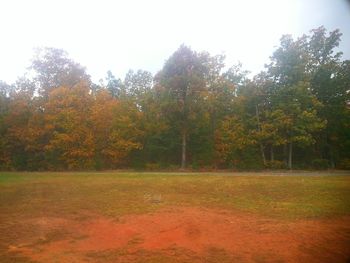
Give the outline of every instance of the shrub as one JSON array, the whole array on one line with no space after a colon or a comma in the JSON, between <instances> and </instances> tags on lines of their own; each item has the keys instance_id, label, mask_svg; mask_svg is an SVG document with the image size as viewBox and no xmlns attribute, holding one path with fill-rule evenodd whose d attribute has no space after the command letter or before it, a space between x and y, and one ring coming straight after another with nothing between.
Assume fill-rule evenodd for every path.
<instances>
[{"instance_id":1,"label":"shrub","mask_svg":"<svg viewBox=\"0 0 350 263\"><path fill-rule=\"evenodd\" d=\"M342 159L337 166L337 167L341 169L350 170L350 159L348 158L344 159Z\"/></svg>"},{"instance_id":2,"label":"shrub","mask_svg":"<svg viewBox=\"0 0 350 263\"><path fill-rule=\"evenodd\" d=\"M159 170L160 168L160 164L158 163L148 163L145 165L145 169L148 170Z\"/></svg>"},{"instance_id":3,"label":"shrub","mask_svg":"<svg viewBox=\"0 0 350 263\"><path fill-rule=\"evenodd\" d=\"M324 169L328 169L329 167L329 161L325 159L316 159L312 160L311 164L313 169L323 170Z\"/></svg>"},{"instance_id":4,"label":"shrub","mask_svg":"<svg viewBox=\"0 0 350 263\"><path fill-rule=\"evenodd\" d=\"M197 161L193 161L191 166L193 170L198 170L200 167L199 163Z\"/></svg>"},{"instance_id":5,"label":"shrub","mask_svg":"<svg viewBox=\"0 0 350 263\"><path fill-rule=\"evenodd\" d=\"M275 161L267 161L266 166L267 168L274 169L286 169L286 165L285 162L277 160L273 160Z\"/></svg>"},{"instance_id":6,"label":"shrub","mask_svg":"<svg viewBox=\"0 0 350 263\"><path fill-rule=\"evenodd\" d=\"M167 170L176 171L180 169L180 166L178 165L173 164L169 164L167 168Z\"/></svg>"}]
</instances>

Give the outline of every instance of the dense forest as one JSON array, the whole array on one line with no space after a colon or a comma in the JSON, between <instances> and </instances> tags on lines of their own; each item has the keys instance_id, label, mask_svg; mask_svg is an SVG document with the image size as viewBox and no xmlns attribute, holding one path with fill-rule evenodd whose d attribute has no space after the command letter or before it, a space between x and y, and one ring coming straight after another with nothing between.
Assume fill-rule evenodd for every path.
<instances>
[{"instance_id":1,"label":"dense forest","mask_svg":"<svg viewBox=\"0 0 350 263\"><path fill-rule=\"evenodd\" d=\"M342 54L338 47L341 39L339 30L328 32L323 26L294 40L289 34L282 36L264 71L254 76L245 71L240 64L230 67L225 64L225 55L212 55L207 52L198 52L185 45L180 46L165 62L163 67L154 77L150 72L142 70L128 72L124 79L117 78L110 70L105 79L94 84L83 66L69 58L65 51L53 48L37 49L26 74L11 85L0 80L0 170L83 170L128 168L145 169L263 169L324 169L331 168L350 169L350 60L342 60Z\"/></svg>"}]
</instances>

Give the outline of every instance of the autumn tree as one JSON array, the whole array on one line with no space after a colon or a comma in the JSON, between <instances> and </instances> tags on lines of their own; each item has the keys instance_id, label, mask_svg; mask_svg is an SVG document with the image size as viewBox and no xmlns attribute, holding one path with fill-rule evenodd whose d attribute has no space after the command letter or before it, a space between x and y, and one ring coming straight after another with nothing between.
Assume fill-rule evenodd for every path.
<instances>
[{"instance_id":1,"label":"autumn tree","mask_svg":"<svg viewBox=\"0 0 350 263\"><path fill-rule=\"evenodd\" d=\"M134 150L141 149L143 132L140 126L140 119L142 118L142 114L134 104L128 101L116 100L107 90L102 90L97 93L92 106L89 120L93 123L92 130L94 135L95 161L95 168L99 169L104 168L115 168L122 165L126 165L128 155Z\"/></svg>"},{"instance_id":2,"label":"autumn tree","mask_svg":"<svg viewBox=\"0 0 350 263\"><path fill-rule=\"evenodd\" d=\"M2 121L4 127L2 140L7 162L14 168L19 169L37 169L40 165L39 157L41 154L40 149L37 149L34 145L37 141L33 132L39 131L41 127L37 127L33 130L29 127L33 124L32 120L34 115L40 114L37 110L37 101L34 97L35 86L33 82L25 77L20 77L11 88L7 98L6 111ZM35 163L37 161L37 166Z\"/></svg>"},{"instance_id":3,"label":"autumn tree","mask_svg":"<svg viewBox=\"0 0 350 263\"><path fill-rule=\"evenodd\" d=\"M89 86L85 82L81 82L72 87L62 86L51 91L47 102L45 105L45 128L49 138L48 144L44 147L50 163L54 167L59 167L62 169L88 169L94 166L93 160L95 151L94 142L94 135L91 128L92 123L89 122L89 117L91 114L91 108L93 100L90 94Z\"/></svg>"}]
</instances>

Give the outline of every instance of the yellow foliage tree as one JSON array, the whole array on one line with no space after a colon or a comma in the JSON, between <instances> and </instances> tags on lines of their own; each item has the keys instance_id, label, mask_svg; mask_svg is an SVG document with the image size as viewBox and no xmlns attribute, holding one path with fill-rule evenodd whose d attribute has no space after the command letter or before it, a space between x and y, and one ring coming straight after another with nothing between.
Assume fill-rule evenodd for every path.
<instances>
[{"instance_id":1,"label":"yellow foliage tree","mask_svg":"<svg viewBox=\"0 0 350 263\"><path fill-rule=\"evenodd\" d=\"M93 99L89 91L89 86L83 81L72 87L60 87L53 90L49 95L49 99L45 106L45 129L49 137L49 141L45 148L52 161L53 167L61 166L61 168L76 169L88 169L93 167L95 150L94 143L94 136L91 128L92 124L90 122L89 117L93 103ZM59 160L59 164L56 161Z\"/></svg>"}]
</instances>

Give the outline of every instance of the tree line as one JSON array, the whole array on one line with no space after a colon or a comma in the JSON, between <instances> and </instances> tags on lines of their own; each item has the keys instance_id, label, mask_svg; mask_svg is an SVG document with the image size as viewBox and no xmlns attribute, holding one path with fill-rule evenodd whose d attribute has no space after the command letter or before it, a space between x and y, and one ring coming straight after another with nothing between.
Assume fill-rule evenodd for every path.
<instances>
[{"instance_id":1,"label":"tree line","mask_svg":"<svg viewBox=\"0 0 350 263\"><path fill-rule=\"evenodd\" d=\"M124 79L117 78L108 70L106 78L94 84L83 66L69 58L65 51L53 48L37 49L27 73L11 85L0 80L0 170L66 170L127 168L150 169L174 169L178 168L207 169L225 169L298 168L303 169L350 168L350 60L342 60L342 53L338 48L341 38L339 30L329 32L322 26L296 39L288 35L281 36L280 43L271 56L263 71L252 77L243 69L241 63L227 68L224 55L212 55L207 52L198 52L182 44L166 61L162 69L154 76L150 72L142 70L128 72Z\"/></svg>"}]
</instances>

